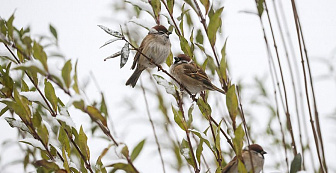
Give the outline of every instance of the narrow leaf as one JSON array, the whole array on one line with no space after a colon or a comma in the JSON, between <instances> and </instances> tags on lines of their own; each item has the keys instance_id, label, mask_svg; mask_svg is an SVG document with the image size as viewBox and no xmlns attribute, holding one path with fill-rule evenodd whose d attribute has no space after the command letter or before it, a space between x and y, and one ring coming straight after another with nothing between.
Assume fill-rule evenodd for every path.
<instances>
[{"instance_id":1,"label":"narrow leaf","mask_svg":"<svg viewBox=\"0 0 336 173\"><path fill-rule=\"evenodd\" d=\"M93 120L100 120L105 127L107 126L106 118L104 117L98 109L92 106L87 106L87 111L90 116Z\"/></svg>"},{"instance_id":2,"label":"narrow leaf","mask_svg":"<svg viewBox=\"0 0 336 173\"><path fill-rule=\"evenodd\" d=\"M132 161L134 161L140 153L143 148L144 145L146 141L145 139L141 141L140 141L133 150L130 157Z\"/></svg>"},{"instance_id":3,"label":"narrow leaf","mask_svg":"<svg viewBox=\"0 0 336 173\"><path fill-rule=\"evenodd\" d=\"M125 43L125 44L121 51L120 67L121 68L125 65L128 59L130 53L129 48L129 43Z\"/></svg>"},{"instance_id":4,"label":"narrow leaf","mask_svg":"<svg viewBox=\"0 0 336 173\"><path fill-rule=\"evenodd\" d=\"M53 108L53 109L56 113L57 109L57 105L58 99L55 93L55 92L54 88L52 84L46 80L45 81L45 93L46 97L51 104Z\"/></svg>"},{"instance_id":5,"label":"narrow leaf","mask_svg":"<svg viewBox=\"0 0 336 173\"><path fill-rule=\"evenodd\" d=\"M62 69L62 77L66 87L69 89L71 82L71 76L70 78L72 67L71 60L68 60L65 64Z\"/></svg>"},{"instance_id":6,"label":"narrow leaf","mask_svg":"<svg viewBox=\"0 0 336 173\"><path fill-rule=\"evenodd\" d=\"M221 7L221 8L217 10L214 14L210 16L210 21L208 27L207 34L210 41L210 43L213 47L215 45L216 39L216 34L218 29L221 25L222 24L221 17L220 17L224 8L225 7Z\"/></svg>"},{"instance_id":7,"label":"narrow leaf","mask_svg":"<svg viewBox=\"0 0 336 173\"><path fill-rule=\"evenodd\" d=\"M116 41L118 40L122 40L123 39L116 37L118 38L114 38L109 40L103 44L100 48L101 48Z\"/></svg>"},{"instance_id":8,"label":"narrow leaf","mask_svg":"<svg viewBox=\"0 0 336 173\"><path fill-rule=\"evenodd\" d=\"M302 158L300 153L298 153L294 158L291 163L290 172L291 173L295 173L301 170Z\"/></svg>"},{"instance_id":9,"label":"narrow leaf","mask_svg":"<svg viewBox=\"0 0 336 173\"><path fill-rule=\"evenodd\" d=\"M258 15L261 16L264 10L264 8L263 4L264 0L258 0L257 7L258 11Z\"/></svg>"},{"instance_id":10,"label":"narrow leaf","mask_svg":"<svg viewBox=\"0 0 336 173\"><path fill-rule=\"evenodd\" d=\"M49 27L50 31L57 41L58 38L56 29L50 24Z\"/></svg>"},{"instance_id":11,"label":"narrow leaf","mask_svg":"<svg viewBox=\"0 0 336 173\"><path fill-rule=\"evenodd\" d=\"M238 101L235 88L236 88L235 85L231 85L233 86L230 86L226 95L226 103L230 116L231 119L233 123L233 127L235 128L236 117L238 113Z\"/></svg>"},{"instance_id":12,"label":"narrow leaf","mask_svg":"<svg viewBox=\"0 0 336 173\"><path fill-rule=\"evenodd\" d=\"M114 31L104 26L100 25L97 26L99 27L105 31L107 33L113 36L118 38L122 38L123 36L120 32L116 31Z\"/></svg>"},{"instance_id":13,"label":"narrow leaf","mask_svg":"<svg viewBox=\"0 0 336 173\"><path fill-rule=\"evenodd\" d=\"M158 82L156 83L164 87L167 93L170 94L175 95L176 93L175 88L173 84L169 82L161 76L159 75L153 74L154 79Z\"/></svg>"},{"instance_id":14,"label":"narrow leaf","mask_svg":"<svg viewBox=\"0 0 336 173\"><path fill-rule=\"evenodd\" d=\"M113 54L114 55L109 56L103 60L106 61L107 59L111 59L119 56L123 53L120 51L117 52Z\"/></svg>"},{"instance_id":15,"label":"narrow leaf","mask_svg":"<svg viewBox=\"0 0 336 173\"><path fill-rule=\"evenodd\" d=\"M209 116L210 116L212 111L210 105L208 103L204 102L203 97L201 100L201 98L197 100L197 104L199 108L199 109L204 117L208 120L209 120Z\"/></svg>"}]
</instances>

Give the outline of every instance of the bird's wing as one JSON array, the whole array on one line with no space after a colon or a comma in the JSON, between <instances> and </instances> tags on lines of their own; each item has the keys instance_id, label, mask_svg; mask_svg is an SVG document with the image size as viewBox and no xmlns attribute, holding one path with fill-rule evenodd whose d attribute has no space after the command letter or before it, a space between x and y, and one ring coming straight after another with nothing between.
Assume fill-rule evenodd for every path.
<instances>
[{"instance_id":1,"label":"bird's wing","mask_svg":"<svg viewBox=\"0 0 336 173\"><path fill-rule=\"evenodd\" d=\"M237 167L237 157L236 156L223 168L222 173L229 173L233 172L235 168L234 167L234 166Z\"/></svg>"},{"instance_id":2,"label":"bird's wing","mask_svg":"<svg viewBox=\"0 0 336 173\"><path fill-rule=\"evenodd\" d=\"M195 64L193 63L189 64L184 65L184 72L187 76L203 83L206 85L210 86L212 85L211 82L206 74L203 69L202 69Z\"/></svg>"}]
</instances>

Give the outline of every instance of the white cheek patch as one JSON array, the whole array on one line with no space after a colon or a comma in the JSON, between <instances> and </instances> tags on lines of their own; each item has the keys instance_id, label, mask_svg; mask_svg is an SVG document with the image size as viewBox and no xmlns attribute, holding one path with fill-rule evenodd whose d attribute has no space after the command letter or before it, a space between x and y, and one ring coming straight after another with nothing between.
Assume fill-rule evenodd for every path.
<instances>
[{"instance_id":1,"label":"white cheek patch","mask_svg":"<svg viewBox=\"0 0 336 173\"><path fill-rule=\"evenodd\" d=\"M258 157L263 158L264 158L262 154L261 153L257 153Z\"/></svg>"}]
</instances>

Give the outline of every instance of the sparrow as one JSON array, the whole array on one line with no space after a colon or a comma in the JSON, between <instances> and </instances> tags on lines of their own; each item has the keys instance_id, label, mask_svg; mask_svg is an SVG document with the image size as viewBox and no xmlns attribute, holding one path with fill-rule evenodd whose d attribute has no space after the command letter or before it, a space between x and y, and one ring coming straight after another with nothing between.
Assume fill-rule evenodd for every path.
<instances>
[{"instance_id":1,"label":"sparrow","mask_svg":"<svg viewBox=\"0 0 336 173\"><path fill-rule=\"evenodd\" d=\"M247 171L248 172L250 172L252 170L250 157L249 152L248 150L250 149L252 160L254 167L254 172L257 173L261 173L259 172L263 169L264 161L264 154L267 154L260 145L256 144L253 144L248 147L244 148L242 154L242 161L244 164ZM222 173L238 173L238 163L237 156L236 156L223 168Z\"/></svg>"},{"instance_id":2,"label":"sparrow","mask_svg":"<svg viewBox=\"0 0 336 173\"><path fill-rule=\"evenodd\" d=\"M132 70L135 68L134 72L128 80L127 79L126 85L130 85L133 87L135 86L142 72L143 71L147 68L154 68L155 64L151 63L148 59L139 52L140 51L149 58L150 58L157 64L162 64L166 59L169 56L171 48L171 44L169 39L169 35L171 34L164 26L160 25L157 25L150 29L148 34L142 41L138 51L137 52L134 58L133 64L131 68Z\"/></svg>"},{"instance_id":3,"label":"sparrow","mask_svg":"<svg viewBox=\"0 0 336 173\"><path fill-rule=\"evenodd\" d=\"M224 94L225 94L225 91L219 88L212 84L210 80L203 69L198 66L197 64L192 61L190 57L184 54L181 54L176 57L174 57L174 62L172 66L171 64L170 71L171 75L187 89L187 90L191 92L191 94L196 94L202 91L207 90L215 90Z\"/></svg>"}]
</instances>

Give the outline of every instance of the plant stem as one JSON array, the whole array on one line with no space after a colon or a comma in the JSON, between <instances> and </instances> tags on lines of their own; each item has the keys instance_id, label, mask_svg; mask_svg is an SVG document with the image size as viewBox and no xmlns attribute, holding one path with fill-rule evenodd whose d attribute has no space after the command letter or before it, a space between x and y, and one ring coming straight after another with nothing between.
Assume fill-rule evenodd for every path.
<instances>
[{"instance_id":1,"label":"plant stem","mask_svg":"<svg viewBox=\"0 0 336 173\"><path fill-rule=\"evenodd\" d=\"M160 145L156 132L154 124L149 110L148 100L147 99L145 90L143 86L142 80L140 78L142 92L143 92L144 99L145 101L146 109L149 121L151 125L153 132L156 144L157 144L157 147L159 154L162 166L163 171L164 173L166 172L165 167L165 166L162 154Z\"/></svg>"}]
</instances>

